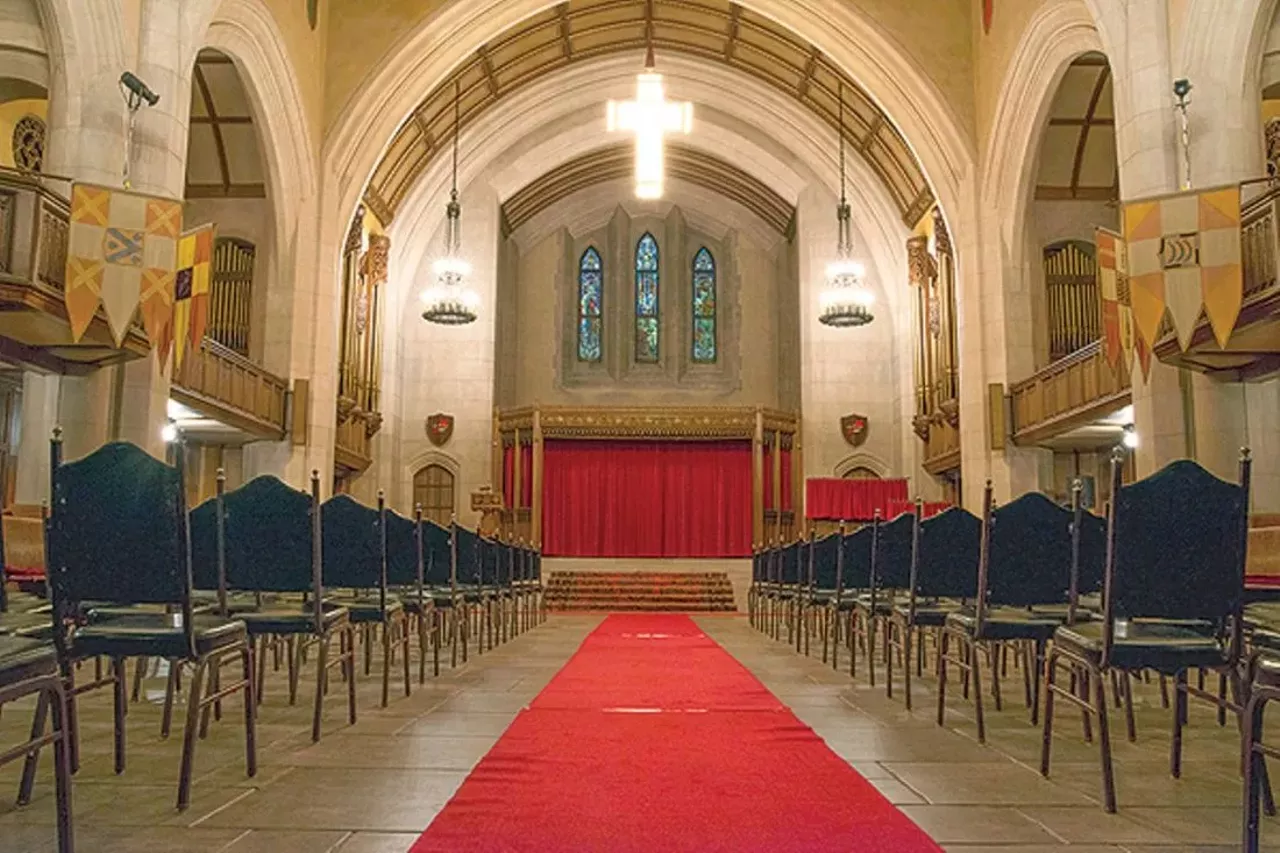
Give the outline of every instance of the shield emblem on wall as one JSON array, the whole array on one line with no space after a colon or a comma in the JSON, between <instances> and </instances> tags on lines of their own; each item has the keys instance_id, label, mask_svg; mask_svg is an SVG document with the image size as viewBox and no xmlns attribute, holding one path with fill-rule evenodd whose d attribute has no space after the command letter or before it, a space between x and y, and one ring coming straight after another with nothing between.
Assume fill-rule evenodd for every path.
<instances>
[{"instance_id":1,"label":"shield emblem on wall","mask_svg":"<svg viewBox=\"0 0 1280 853\"><path fill-rule=\"evenodd\" d=\"M455 421L453 416L441 413L437 413L428 417L426 423L426 431L428 438L433 445L439 447L448 442L452 435Z\"/></svg>"},{"instance_id":2,"label":"shield emblem on wall","mask_svg":"<svg viewBox=\"0 0 1280 853\"><path fill-rule=\"evenodd\" d=\"M868 426L868 418L862 415L850 414L841 418L841 431L846 441L853 447L857 447L863 444L866 438Z\"/></svg>"}]
</instances>

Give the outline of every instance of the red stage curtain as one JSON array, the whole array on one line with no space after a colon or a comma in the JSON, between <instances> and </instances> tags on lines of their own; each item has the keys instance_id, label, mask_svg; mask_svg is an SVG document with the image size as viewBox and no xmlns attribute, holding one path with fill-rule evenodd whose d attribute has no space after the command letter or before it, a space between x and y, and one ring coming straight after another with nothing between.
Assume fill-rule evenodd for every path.
<instances>
[{"instance_id":1,"label":"red stage curtain","mask_svg":"<svg viewBox=\"0 0 1280 853\"><path fill-rule=\"evenodd\" d=\"M788 448L782 448L780 452L781 456L779 468L780 486L780 510L785 511L793 510L792 451Z\"/></svg>"},{"instance_id":2,"label":"red stage curtain","mask_svg":"<svg viewBox=\"0 0 1280 853\"><path fill-rule=\"evenodd\" d=\"M763 454L763 508L767 510L774 509L773 483L774 479L773 467L774 463L772 446L766 445Z\"/></svg>"},{"instance_id":3,"label":"red stage curtain","mask_svg":"<svg viewBox=\"0 0 1280 853\"><path fill-rule=\"evenodd\" d=\"M515 462L515 448L511 446L503 446L503 479L502 490L505 509L515 509L515 484L514 480Z\"/></svg>"},{"instance_id":4,"label":"red stage curtain","mask_svg":"<svg viewBox=\"0 0 1280 853\"><path fill-rule=\"evenodd\" d=\"M752 461L750 442L661 442L607 441L547 441L544 447L543 506L543 552L551 556L660 558L667 557L713 558L742 557L751 555Z\"/></svg>"},{"instance_id":5,"label":"red stage curtain","mask_svg":"<svg viewBox=\"0 0 1280 853\"><path fill-rule=\"evenodd\" d=\"M908 485L905 479L880 480L870 479L832 479L810 478L806 485L806 516L811 519L861 521L870 521L878 509L883 517L890 517L892 503L908 501Z\"/></svg>"},{"instance_id":6,"label":"red stage curtain","mask_svg":"<svg viewBox=\"0 0 1280 853\"><path fill-rule=\"evenodd\" d=\"M521 445L520 449L521 481L521 493L519 507L524 508L532 508L533 484L533 445Z\"/></svg>"}]
</instances>

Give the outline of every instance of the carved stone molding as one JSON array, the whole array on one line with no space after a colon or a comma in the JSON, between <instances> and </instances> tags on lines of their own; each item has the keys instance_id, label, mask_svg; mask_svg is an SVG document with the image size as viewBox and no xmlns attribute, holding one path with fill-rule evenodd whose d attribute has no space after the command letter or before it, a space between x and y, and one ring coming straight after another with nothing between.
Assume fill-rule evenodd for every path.
<instances>
[{"instance_id":1,"label":"carved stone molding","mask_svg":"<svg viewBox=\"0 0 1280 853\"><path fill-rule=\"evenodd\" d=\"M1272 178L1280 177L1280 118L1273 117L1267 121L1265 128L1265 138L1267 169L1268 176Z\"/></svg>"},{"instance_id":2,"label":"carved stone molding","mask_svg":"<svg viewBox=\"0 0 1280 853\"><path fill-rule=\"evenodd\" d=\"M383 424L383 415L379 412L370 412L362 414L365 422L366 435L371 438L379 432Z\"/></svg>"},{"instance_id":3,"label":"carved stone molding","mask_svg":"<svg viewBox=\"0 0 1280 853\"><path fill-rule=\"evenodd\" d=\"M921 441L927 441L931 422L931 417L927 415L916 415L912 420L912 426L915 433Z\"/></svg>"}]
</instances>

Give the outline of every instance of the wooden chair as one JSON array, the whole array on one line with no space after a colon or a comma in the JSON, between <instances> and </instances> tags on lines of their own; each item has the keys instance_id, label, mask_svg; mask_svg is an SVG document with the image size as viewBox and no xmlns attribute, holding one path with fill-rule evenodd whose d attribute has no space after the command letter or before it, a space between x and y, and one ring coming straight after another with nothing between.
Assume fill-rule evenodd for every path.
<instances>
[{"instance_id":1,"label":"wooden chair","mask_svg":"<svg viewBox=\"0 0 1280 853\"><path fill-rule=\"evenodd\" d=\"M480 570L479 537L455 522L451 525L451 537L450 584L449 589L453 627L452 665L457 667L459 647L463 664L468 661L472 614L479 601L478 582Z\"/></svg>"},{"instance_id":2,"label":"wooden chair","mask_svg":"<svg viewBox=\"0 0 1280 853\"><path fill-rule=\"evenodd\" d=\"M385 495L380 491L377 498L377 509L364 506L348 495L335 495L321 505L322 533L322 581L329 601L348 610L351 623L361 632L364 647L365 675L370 673L374 640L380 638L383 658L381 704L385 708L389 704L390 682L395 648L402 653L404 695L411 695L408 625L402 601L388 590Z\"/></svg>"},{"instance_id":3,"label":"wooden chair","mask_svg":"<svg viewBox=\"0 0 1280 853\"><path fill-rule=\"evenodd\" d=\"M852 583L860 583L866 578L865 592L858 596L850 618L850 639L851 647L850 676L857 677L857 648L860 640L867 656L869 685L876 685L876 639L881 633L887 637L888 623L893 613L894 596L910 585L915 522L914 513L905 513L886 523L882 523L878 511L873 519L871 541L864 546L869 549L866 575L859 573L857 558L862 546L846 542L846 556L855 555L850 567ZM888 650L887 641L882 649Z\"/></svg>"},{"instance_id":4,"label":"wooden chair","mask_svg":"<svg viewBox=\"0 0 1280 853\"><path fill-rule=\"evenodd\" d=\"M256 775L253 660L245 621L192 610L192 562L181 453L176 453L177 468L163 464L133 444L112 442L77 462L62 463L60 434L56 433L51 448L53 502L48 527L48 563L52 593L54 638L71 702L69 709L70 728L75 733L74 696L97 687L113 686L115 702L115 771L125 770L126 658L155 657L192 664L177 800L179 811L188 807L199 716L205 708L236 692L244 692L247 775ZM239 656L244 679L210 690L205 682L211 665ZM100 657L111 661L111 674L79 687L74 684L75 663Z\"/></svg>"},{"instance_id":5,"label":"wooden chair","mask_svg":"<svg viewBox=\"0 0 1280 853\"><path fill-rule=\"evenodd\" d=\"M1073 510L1064 509L1039 493L1030 493L994 511L991 482L985 488L981 543L974 603L948 615L943 630L942 647L955 650L951 655L939 654L937 724L944 725L948 664L958 667L966 679L977 673L974 663L985 648L994 664L1003 643L1015 643L1023 654L1024 693L1033 726L1037 721L1039 671L1047 644L1060 624L1074 623L1082 573L1088 590L1101 580L1106 529L1102 519L1083 512L1076 488ZM982 694L976 687L973 694L979 743L986 741ZM993 693L1000 711L999 672L993 665L992 678Z\"/></svg>"},{"instance_id":6,"label":"wooden chair","mask_svg":"<svg viewBox=\"0 0 1280 853\"><path fill-rule=\"evenodd\" d=\"M1122 485L1123 459L1118 452L1112 459L1112 500L1109 512L1102 618L1057 628L1045 663L1045 702L1041 773L1049 776L1054 699L1057 695L1085 709L1098 723L1105 810L1116 811L1116 796L1103 677L1111 672L1150 669L1175 679L1170 767L1173 777L1181 776L1182 729L1186 721L1188 697L1196 696L1242 714L1243 690L1240 673L1245 558L1248 529L1249 462L1247 452L1241 458L1239 484L1224 483L1190 460L1177 461L1138 483ZM1187 673L1193 668L1221 672L1233 686L1234 703L1188 684ZM1054 683L1060 661L1085 672L1088 702Z\"/></svg>"},{"instance_id":7,"label":"wooden chair","mask_svg":"<svg viewBox=\"0 0 1280 853\"><path fill-rule=\"evenodd\" d=\"M26 762L18 796L18 804L23 807L30 802L39 752L46 746L53 745L56 806L56 826L58 853L74 853L74 827L72 817L72 785L69 741L70 737L66 696L56 647L51 643L11 636L0 636L0 706L33 695L38 697L30 736L26 742L0 753L0 767L24 757ZM46 733L46 718L52 713L52 728Z\"/></svg>"},{"instance_id":8,"label":"wooden chair","mask_svg":"<svg viewBox=\"0 0 1280 853\"><path fill-rule=\"evenodd\" d=\"M438 677L440 669L440 649L445 641L451 643L456 667L457 643L455 597L452 590L453 568L453 548L451 531L430 520L424 520L421 530L424 553L424 583L432 599L433 618L431 626L433 653L433 671Z\"/></svg>"},{"instance_id":9,"label":"wooden chair","mask_svg":"<svg viewBox=\"0 0 1280 853\"><path fill-rule=\"evenodd\" d=\"M911 568L906 601L895 605L886 630L886 695L892 698L894 649L900 651L903 665L905 706L909 711L912 707L911 677L913 666L918 672L923 670L923 637L927 630L941 631L949 615L975 596L982 522L963 508L953 507L923 522L923 505L917 501L913 524ZM971 661L975 689L981 679L975 656ZM946 638L943 634L939 639L939 660L945 660ZM945 670L943 665L938 673L941 678ZM917 639L913 650L913 636Z\"/></svg>"},{"instance_id":10,"label":"wooden chair","mask_svg":"<svg viewBox=\"0 0 1280 853\"><path fill-rule=\"evenodd\" d=\"M426 561L427 549L421 505L416 505L413 521L389 510L384 513L387 548L387 581L401 602L408 621L412 623L418 639L419 653L419 684L425 683L427 661L432 640L435 615L434 597L426 587Z\"/></svg>"},{"instance_id":11,"label":"wooden chair","mask_svg":"<svg viewBox=\"0 0 1280 853\"><path fill-rule=\"evenodd\" d=\"M268 641L275 636L288 638L289 704L295 704L304 652L309 642L318 646L311 740L320 740L323 705L329 671L342 666L348 687L348 716L350 724L356 723L355 636L349 610L325 600L322 572L322 536L318 471L312 471L310 493L298 491L272 476L259 477L233 491L225 493L220 481L217 495L191 512L191 522L195 575L218 591L220 613L232 608L231 593L244 592L255 595L255 603L235 602L234 613L247 627L251 646L257 651L259 686L265 670ZM339 636L339 654L331 654L331 640ZM256 693L259 704L263 697L261 688Z\"/></svg>"},{"instance_id":12,"label":"wooden chair","mask_svg":"<svg viewBox=\"0 0 1280 853\"><path fill-rule=\"evenodd\" d=\"M1275 814L1275 805L1272 800L1265 761L1267 757L1280 758L1280 749L1262 743L1265 710L1269 703L1280 699L1280 656L1268 649L1250 656L1248 672L1249 697L1244 716L1244 802L1242 850L1246 853L1260 853L1260 818L1264 808L1270 814Z\"/></svg>"}]
</instances>

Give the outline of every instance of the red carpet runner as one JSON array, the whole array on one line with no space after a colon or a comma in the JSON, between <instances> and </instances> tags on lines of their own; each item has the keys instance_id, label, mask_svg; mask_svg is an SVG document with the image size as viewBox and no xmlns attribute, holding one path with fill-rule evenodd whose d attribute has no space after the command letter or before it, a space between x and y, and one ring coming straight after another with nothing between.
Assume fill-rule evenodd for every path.
<instances>
[{"instance_id":1,"label":"red carpet runner","mask_svg":"<svg viewBox=\"0 0 1280 853\"><path fill-rule=\"evenodd\" d=\"M856 851L860 853L935 853L941 849L777 700L763 685L684 615L614 615L605 621L487 754L410 852L603 851L614 853L670 851Z\"/></svg>"}]
</instances>

